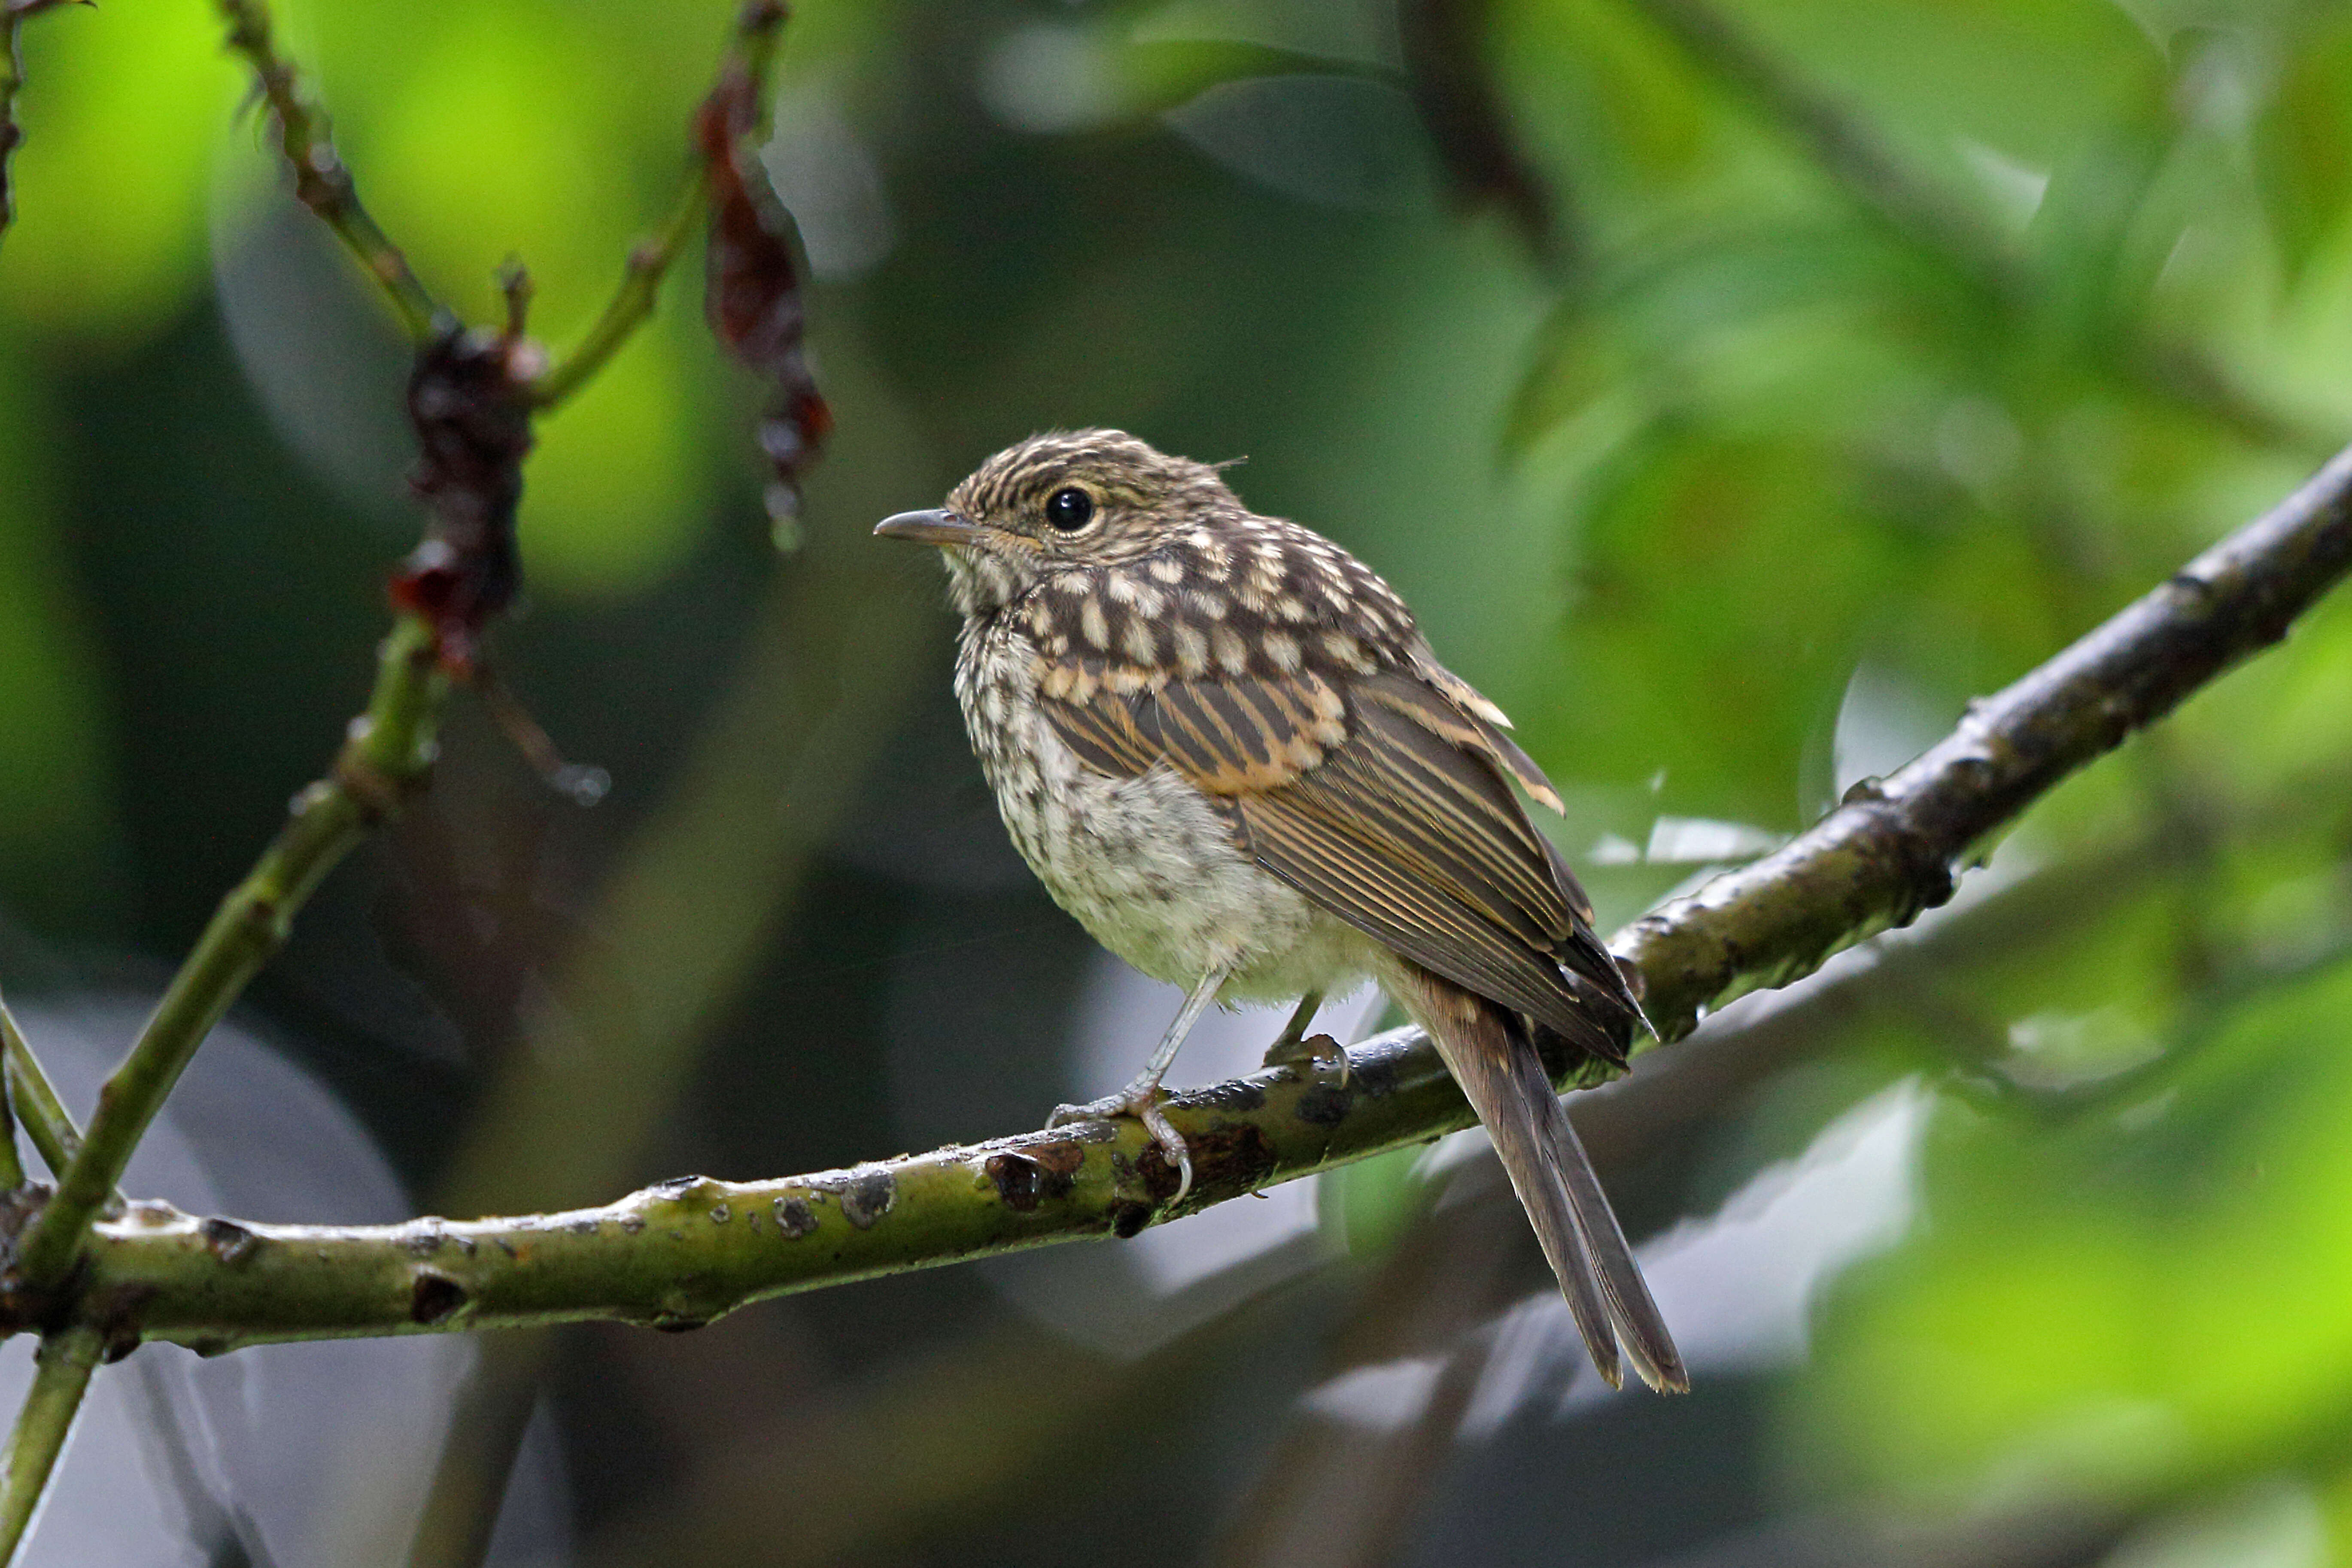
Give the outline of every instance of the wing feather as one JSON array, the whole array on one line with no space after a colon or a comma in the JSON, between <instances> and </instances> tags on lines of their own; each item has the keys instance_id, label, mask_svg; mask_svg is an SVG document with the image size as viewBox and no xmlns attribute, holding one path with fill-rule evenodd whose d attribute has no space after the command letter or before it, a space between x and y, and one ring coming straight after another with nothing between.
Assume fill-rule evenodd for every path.
<instances>
[{"instance_id":1,"label":"wing feather","mask_svg":"<svg viewBox=\"0 0 2352 1568\"><path fill-rule=\"evenodd\" d=\"M1333 914L1423 966L1466 988L1536 1017L1594 1056L1622 1060L1623 1048L1562 981L1556 963L1538 949L1512 936L1464 901L1385 861L1352 836L1297 809L1296 802L1260 796L1237 803L1260 862Z\"/></svg>"},{"instance_id":2,"label":"wing feather","mask_svg":"<svg viewBox=\"0 0 2352 1568\"><path fill-rule=\"evenodd\" d=\"M1506 782L1513 778L1557 804L1548 781L1485 713L1405 668L1330 677L1311 668L1281 674L1154 680L1142 690L1083 671L1043 683L1048 721L1089 767L1130 777L1163 763L1225 805L1242 847L1322 908L1434 973L1520 1011L1601 1056L1622 1057L1622 1027L1635 1011L1614 964L1590 929L1591 907L1552 844L1534 827ZM1563 974L1562 965L1591 981L1624 1017L1595 1019L1591 995Z\"/></svg>"}]
</instances>

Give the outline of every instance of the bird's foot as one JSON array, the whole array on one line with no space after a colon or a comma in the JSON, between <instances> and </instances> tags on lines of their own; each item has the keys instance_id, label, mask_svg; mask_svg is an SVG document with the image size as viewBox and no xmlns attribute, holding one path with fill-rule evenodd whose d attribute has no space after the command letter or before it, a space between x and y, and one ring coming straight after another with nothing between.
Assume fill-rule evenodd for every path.
<instances>
[{"instance_id":1,"label":"bird's foot","mask_svg":"<svg viewBox=\"0 0 2352 1568\"><path fill-rule=\"evenodd\" d=\"M1286 1035L1274 1043L1264 1058L1264 1065L1270 1067L1290 1066L1307 1063L1322 1070L1337 1072L1339 1084L1345 1088L1350 1080L1351 1066L1346 1048L1328 1034L1318 1034L1301 1038Z\"/></svg>"},{"instance_id":2,"label":"bird's foot","mask_svg":"<svg viewBox=\"0 0 2352 1568\"><path fill-rule=\"evenodd\" d=\"M1174 1128L1161 1108L1162 1090L1156 1077L1137 1079L1114 1095L1092 1102L1057 1106L1045 1123L1048 1129L1076 1121L1104 1120L1130 1115L1142 1121L1166 1161L1179 1172L1179 1184L1169 1204L1181 1203L1193 1183L1193 1170L1186 1141Z\"/></svg>"}]
</instances>

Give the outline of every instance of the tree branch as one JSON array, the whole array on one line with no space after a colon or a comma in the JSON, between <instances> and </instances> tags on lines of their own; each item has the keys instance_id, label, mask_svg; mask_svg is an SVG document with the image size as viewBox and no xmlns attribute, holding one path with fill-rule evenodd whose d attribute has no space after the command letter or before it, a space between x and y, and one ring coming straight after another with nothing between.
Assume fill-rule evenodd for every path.
<instances>
[{"instance_id":1,"label":"tree branch","mask_svg":"<svg viewBox=\"0 0 2352 1568\"><path fill-rule=\"evenodd\" d=\"M1348 1075L1288 1064L1175 1097L1169 1114L1192 1146L1198 1178L1186 1202L1171 1204L1178 1178L1133 1121L1086 1123L804 1177L742 1184L684 1177L597 1209L514 1218L347 1228L247 1225L142 1204L95 1227L84 1310L135 1320L139 1331L210 1351L275 1340L484 1328L599 1318L686 1328L768 1296L1063 1240L1119 1235L1269 1185L1470 1125L1469 1111L1420 1032L1403 1028L1353 1048ZM1856 786L1846 804L1781 851L1634 922L1615 946L1643 984L1664 1038L1686 1034L1705 1010L1746 989L1789 984L1841 948L1907 921L1952 894L1956 867L2034 798L2245 656L2270 643L2352 566L2352 449L2269 513L2219 544L2056 658L1973 710L1953 735L1883 784Z\"/></svg>"},{"instance_id":2,"label":"tree branch","mask_svg":"<svg viewBox=\"0 0 2352 1568\"><path fill-rule=\"evenodd\" d=\"M37 1354L35 1376L0 1464L0 1563L13 1563L78 1413L84 1392L102 1351L102 1336L94 1327L76 1326L45 1337Z\"/></svg>"},{"instance_id":3,"label":"tree branch","mask_svg":"<svg viewBox=\"0 0 2352 1568\"><path fill-rule=\"evenodd\" d=\"M1991 835L2061 779L2158 719L2231 664L2283 637L2293 620L2352 568L2352 449L2345 450L2274 510L2213 547L2066 650L1995 696L1973 702L1957 731L1886 780L1856 784L1838 810L1783 848L1639 920L1615 941L1615 951L1643 975L1647 1010L1665 1040L1685 1034L1707 1010L1747 990L1780 984L1812 971L1830 954L1948 900L1958 868Z\"/></svg>"},{"instance_id":4,"label":"tree branch","mask_svg":"<svg viewBox=\"0 0 2352 1568\"><path fill-rule=\"evenodd\" d=\"M21 1413L0 1486L0 1562L21 1542L101 1349L127 1352L141 1339L140 1289L91 1288L79 1265L92 1222L110 1203L131 1156L194 1051L257 972L284 944L294 914L342 857L430 776L441 710L453 679L479 675L480 637L520 590L514 529L533 411L591 378L649 310L653 287L687 231L676 219L652 269L634 266L619 299L542 401L525 381L538 353L522 336L530 285L519 268L507 279L508 320L503 332L467 332L441 310L362 205L315 108L303 100L293 68L276 53L266 0L218 0L231 47L250 62L302 203L329 226L381 286L419 347L406 401L422 455L412 482L432 512L424 540L391 584L396 619L381 649L376 687L327 777L307 788L247 879L225 900L121 1064L102 1087L88 1133L79 1141L14 1023L0 1010L6 1077L37 1114L27 1121L58 1182L45 1204L27 1187L6 1126L8 1205L0 1215L10 1265L0 1278L0 1319L10 1331L37 1324L44 1333L40 1370ZM812 456L830 420L801 361L797 280L769 213L751 213L737 223L774 249L751 284L730 273L730 310L757 309L749 321L715 319L724 346L782 377L799 400L787 405L789 452L763 424L762 440L786 485ZM717 84L694 121L706 175L688 202L731 192L749 204L737 143L760 121L766 69L786 12L779 0L747 0ZM0 0L0 205L17 85L16 27L23 16L58 0ZM251 1235L225 1221L201 1229L216 1257L229 1257ZM411 1311L436 1317L437 1278L418 1279ZM736 216L721 199L715 218Z\"/></svg>"},{"instance_id":5,"label":"tree branch","mask_svg":"<svg viewBox=\"0 0 2352 1568\"><path fill-rule=\"evenodd\" d=\"M58 1190L20 1238L16 1271L34 1292L58 1283L72 1262L83 1228L113 1193L135 1146L197 1047L247 982L285 941L293 914L330 868L429 771L446 677L440 670L435 632L423 619L410 616L398 622L382 647L375 691L328 778L313 784L294 799L289 819L246 879L221 905L125 1059L101 1089L89 1132L59 1173Z\"/></svg>"},{"instance_id":6,"label":"tree branch","mask_svg":"<svg viewBox=\"0 0 2352 1568\"><path fill-rule=\"evenodd\" d=\"M658 234L635 247L626 260L622 283L579 345L533 383L529 395L532 407L544 411L559 405L588 383L651 316L660 283L685 247L708 207L712 178L708 153L697 157L692 175ZM780 33L789 13L778 0L747 0L739 16L719 73L721 83L739 73L747 84L750 99L765 109L767 82Z\"/></svg>"},{"instance_id":7,"label":"tree branch","mask_svg":"<svg viewBox=\"0 0 2352 1568\"><path fill-rule=\"evenodd\" d=\"M208 925L125 1060L103 1086L88 1136L68 1153L70 1123L40 1091L40 1072L10 1025L9 1054L42 1114L34 1128L59 1176L57 1193L22 1232L5 1290L23 1310L66 1278L87 1226L111 1196L134 1148L194 1052L254 974L284 942L294 913L333 866L430 773L440 710L453 675L472 672L485 626L508 606L520 583L512 536L522 459L530 448L529 400L517 376L525 284L509 284L510 319L504 335L468 334L437 323L438 309L360 203L315 110L302 100L292 68L277 55L262 0L220 0L232 47L247 58L276 120L300 200L329 225L384 287L413 331L434 333L421 350L409 391L409 410L424 455L414 482L435 513L425 542L392 586L401 614L381 651L376 688L331 773L296 798L291 819ZM751 0L720 79L727 82L766 63L783 14L774 0Z\"/></svg>"},{"instance_id":8,"label":"tree branch","mask_svg":"<svg viewBox=\"0 0 2352 1568\"><path fill-rule=\"evenodd\" d=\"M5 1002L0 1002L0 1055L5 1055L5 1087L11 1104L32 1142L53 1174L64 1171L80 1147L80 1132L47 1077Z\"/></svg>"},{"instance_id":9,"label":"tree branch","mask_svg":"<svg viewBox=\"0 0 2352 1568\"><path fill-rule=\"evenodd\" d=\"M303 99L294 66L276 52L270 15L264 0L218 0L222 16L228 25L227 47L246 58L254 72L256 86L277 124L280 150L293 174L295 196L330 227L383 291L411 338L422 342L434 331L442 310L399 250L361 204L352 177L334 149L323 115Z\"/></svg>"}]
</instances>

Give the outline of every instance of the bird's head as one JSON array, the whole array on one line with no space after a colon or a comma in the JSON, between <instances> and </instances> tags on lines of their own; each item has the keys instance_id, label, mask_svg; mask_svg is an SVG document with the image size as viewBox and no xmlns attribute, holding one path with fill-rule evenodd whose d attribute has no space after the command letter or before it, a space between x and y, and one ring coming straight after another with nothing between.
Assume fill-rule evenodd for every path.
<instances>
[{"instance_id":1,"label":"bird's head","mask_svg":"<svg viewBox=\"0 0 2352 1568\"><path fill-rule=\"evenodd\" d=\"M1094 429L1037 435L992 456L951 491L943 509L900 513L887 519L874 531L880 536L937 544L947 561L956 604L967 616L986 615L1019 599L1039 582L1071 569L1112 567L1153 553L1186 530L1243 516L1244 510L1213 466L1164 453L1121 431Z\"/></svg>"}]
</instances>

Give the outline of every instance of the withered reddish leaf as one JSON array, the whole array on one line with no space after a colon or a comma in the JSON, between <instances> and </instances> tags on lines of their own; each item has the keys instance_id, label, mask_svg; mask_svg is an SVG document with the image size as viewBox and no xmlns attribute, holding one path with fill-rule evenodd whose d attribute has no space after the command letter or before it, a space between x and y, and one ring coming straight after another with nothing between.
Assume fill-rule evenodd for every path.
<instances>
[{"instance_id":1,"label":"withered reddish leaf","mask_svg":"<svg viewBox=\"0 0 2352 1568\"><path fill-rule=\"evenodd\" d=\"M515 521L522 488L520 465L534 443L523 385L513 376L514 341L503 335L451 328L421 349L408 386L407 405L421 451L411 482L431 510L425 538L391 584L394 603L434 622L445 667L470 674L488 623L510 605L520 586Z\"/></svg>"},{"instance_id":2,"label":"withered reddish leaf","mask_svg":"<svg viewBox=\"0 0 2352 1568\"><path fill-rule=\"evenodd\" d=\"M806 365L803 349L805 319L799 271L792 247L792 222L747 138L759 121L761 82L740 58L728 66L697 115L697 139L709 172L710 214L705 312L719 341L737 360L771 381L775 394L759 428L758 440L776 476L770 500L771 512L787 515L798 508L801 475L813 463L832 426L832 416ZM738 27L746 37L780 27L787 12L776 0L750 0Z\"/></svg>"}]
</instances>

